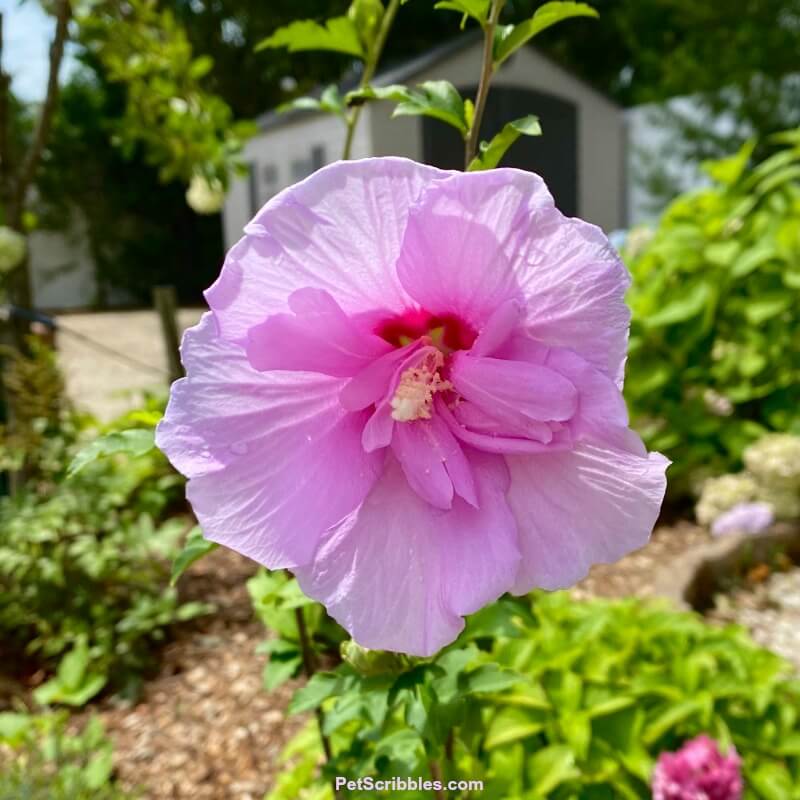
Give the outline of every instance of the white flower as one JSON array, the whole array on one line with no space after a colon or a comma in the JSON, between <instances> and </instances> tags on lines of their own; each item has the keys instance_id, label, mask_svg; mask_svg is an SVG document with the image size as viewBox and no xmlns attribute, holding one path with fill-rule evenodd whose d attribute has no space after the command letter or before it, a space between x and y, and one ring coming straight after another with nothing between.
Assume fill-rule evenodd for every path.
<instances>
[{"instance_id":1,"label":"white flower","mask_svg":"<svg viewBox=\"0 0 800 800\"><path fill-rule=\"evenodd\" d=\"M9 272L21 264L25 257L27 247L25 237L20 233L6 226L0 226L0 273L5 273Z\"/></svg>"},{"instance_id":2,"label":"white flower","mask_svg":"<svg viewBox=\"0 0 800 800\"><path fill-rule=\"evenodd\" d=\"M769 488L788 490L800 490L800 436L778 433L764 436L756 442L745 449L743 456L746 467L762 483Z\"/></svg>"},{"instance_id":3,"label":"white flower","mask_svg":"<svg viewBox=\"0 0 800 800\"><path fill-rule=\"evenodd\" d=\"M708 387L703 394L703 401L706 408L709 412L717 416L729 416L734 412L734 407L729 398Z\"/></svg>"},{"instance_id":4,"label":"white flower","mask_svg":"<svg viewBox=\"0 0 800 800\"><path fill-rule=\"evenodd\" d=\"M742 503L750 502L757 498L758 488L756 481L749 475L745 473L725 475L707 480L704 485L695 510L698 521L703 525L710 525L723 513Z\"/></svg>"},{"instance_id":5,"label":"white flower","mask_svg":"<svg viewBox=\"0 0 800 800\"><path fill-rule=\"evenodd\" d=\"M195 175L192 179L186 194L186 200L189 206L198 214L214 214L220 211L224 203L225 193L220 182L216 180L209 181L203 176Z\"/></svg>"},{"instance_id":6,"label":"white flower","mask_svg":"<svg viewBox=\"0 0 800 800\"><path fill-rule=\"evenodd\" d=\"M758 491L757 496L758 500L769 504L773 509L776 519L785 520L795 520L800 519L800 493L795 489L761 486Z\"/></svg>"}]
</instances>

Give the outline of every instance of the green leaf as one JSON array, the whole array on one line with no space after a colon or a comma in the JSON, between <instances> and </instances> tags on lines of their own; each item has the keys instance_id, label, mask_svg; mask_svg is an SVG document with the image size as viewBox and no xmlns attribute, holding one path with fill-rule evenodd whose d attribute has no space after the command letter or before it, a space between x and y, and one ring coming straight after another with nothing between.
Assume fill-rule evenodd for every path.
<instances>
[{"instance_id":1,"label":"green leaf","mask_svg":"<svg viewBox=\"0 0 800 800\"><path fill-rule=\"evenodd\" d=\"M281 113L292 110L305 110L329 113L344 117L346 110L344 100L338 91L338 87L334 85L330 85L324 90L319 98L307 97L299 97L280 105L276 110Z\"/></svg>"},{"instance_id":2,"label":"green leaf","mask_svg":"<svg viewBox=\"0 0 800 800\"><path fill-rule=\"evenodd\" d=\"M551 791L567 781L572 779L580 774L575 767L575 756L570 747L563 745L553 745L536 751L527 763L528 774L533 785L533 797L546 797Z\"/></svg>"},{"instance_id":3,"label":"green leaf","mask_svg":"<svg viewBox=\"0 0 800 800\"><path fill-rule=\"evenodd\" d=\"M88 465L100 458L122 453L135 457L143 456L155 448L154 433L153 429L130 429L125 431L114 432L100 437L78 452L68 467L67 476L72 477Z\"/></svg>"},{"instance_id":4,"label":"green leaf","mask_svg":"<svg viewBox=\"0 0 800 800\"><path fill-rule=\"evenodd\" d=\"M745 316L751 325L759 325L789 309L792 305L793 301L792 297L784 293L766 293L757 299L752 299L748 301L744 309Z\"/></svg>"},{"instance_id":5,"label":"green leaf","mask_svg":"<svg viewBox=\"0 0 800 800\"><path fill-rule=\"evenodd\" d=\"M35 718L27 714L12 712L0 712L0 742L13 747L21 743L24 739L26 735L33 727Z\"/></svg>"},{"instance_id":6,"label":"green leaf","mask_svg":"<svg viewBox=\"0 0 800 800\"><path fill-rule=\"evenodd\" d=\"M455 87L447 81L428 81L418 85L414 90L401 85L391 85L384 87L366 87L350 93L346 96L347 105L351 105L368 100L388 100L397 103L392 116L421 115L432 117L447 123L458 129L465 138L468 133L464 101Z\"/></svg>"},{"instance_id":7,"label":"green leaf","mask_svg":"<svg viewBox=\"0 0 800 800\"><path fill-rule=\"evenodd\" d=\"M537 116L530 115L523 118L507 123L500 132L493 137L490 142L481 142L479 154L469 163L468 171L486 170L496 167L509 148L521 135L534 136L539 136L542 132Z\"/></svg>"},{"instance_id":8,"label":"green leaf","mask_svg":"<svg viewBox=\"0 0 800 800\"><path fill-rule=\"evenodd\" d=\"M189 70L190 76L194 79L200 79L210 72L214 65L214 61L213 58L207 55L202 55L193 61Z\"/></svg>"},{"instance_id":9,"label":"green leaf","mask_svg":"<svg viewBox=\"0 0 800 800\"><path fill-rule=\"evenodd\" d=\"M113 749L109 746L107 746L92 756L87 765L84 774L87 786L87 788L97 791L107 786L111 777L113 770Z\"/></svg>"},{"instance_id":10,"label":"green leaf","mask_svg":"<svg viewBox=\"0 0 800 800\"><path fill-rule=\"evenodd\" d=\"M489 750L521 740L538 733L544 728L544 722L540 719L541 715L532 714L519 708L510 707L501 710L493 717L489 726L484 747Z\"/></svg>"},{"instance_id":11,"label":"green leaf","mask_svg":"<svg viewBox=\"0 0 800 800\"><path fill-rule=\"evenodd\" d=\"M722 159L704 162L702 166L705 172L715 181L727 186L731 186L737 182L742 175L749 162L756 144L756 139L751 139L746 142L736 154Z\"/></svg>"},{"instance_id":12,"label":"green leaf","mask_svg":"<svg viewBox=\"0 0 800 800\"><path fill-rule=\"evenodd\" d=\"M784 765L777 763L771 763L767 762L760 765L749 773L749 782L752 788L756 790L763 800L786 800L792 796L793 782L790 773Z\"/></svg>"},{"instance_id":13,"label":"green leaf","mask_svg":"<svg viewBox=\"0 0 800 800\"><path fill-rule=\"evenodd\" d=\"M338 677L334 673L315 673L307 684L296 691L289 704L288 710L291 715L314 709L320 706L322 702L332 695L337 687Z\"/></svg>"},{"instance_id":14,"label":"green leaf","mask_svg":"<svg viewBox=\"0 0 800 800\"><path fill-rule=\"evenodd\" d=\"M555 24L567 19L577 17L599 17L597 11L587 4L580 2L549 2L539 8L530 19L518 24L498 27L494 43L494 64L496 68L518 49L541 32Z\"/></svg>"},{"instance_id":15,"label":"green leaf","mask_svg":"<svg viewBox=\"0 0 800 800\"><path fill-rule=\"evenodd\" d=\"M299 20L278 29L270 36L261 41L256 47L256 51L272 48L286 47L291 52L318 50L334 51L348 54L364 59L366 55L356 26L352 20L345 15L327 20L323 26L312 20Z\"/></svg>"},{"instance_id":16,"label":"green leaf","mask_svg":"<svg viewBox=\"0 0 800 800\"><path fill-rule=\"evenodd\" d=\"M698 281L691 288L687 288L673 300L665 304L659 311L641 320L643 324L650 328L666 326L685 321L701 313L705 308L712 296L712 287L707 281Z\"/></svg>"},{"instance_id":17,"label":"green leaf","mask_svg":"<svg viewBox=\"0 0 800 800\"><path fill-rule=\"evenodd\" d=\"M422 741L417 733L411 730L407 729L398 731L381 739L375 751L376 757L385 756L391 760L406 764L412 764L421 751Z\"/></svg>"},{"instance_id":18,"label":"green leaf","mask_svg":"<svg viewBox=\"0 0 800 800\"><path fill-rule=\"evenodd\" d=\"M697 699L693 699L676 703L667 707L664 711L649 722L644 731L642 737L643 742L649 745L653 744L664 735L686 720L696 716L706 709L706 702Z\"/></svg>"},{"instance_id":19,"label":"green leaf","mask_svg":"<svg viewBox=\"0 0 800 800\"><path fill-rule=\"evenodd\" d=\"M512 672L499 669L495 664L487 664L480 667L464 676L464 691L469 694L483 692L498 692L511 687L520 681L520 676Z\"/></svg>"},{"instance_id":20,"label":"green leaf","mask_svg":"<svg viewBox=\"0 0 800 800\"><path fill-rule=\"evenodd\" d=\"M264 688L268 691L272 691L296 675L302 663L302 658L298 654L296 657L285 659L280 659L273 656L264 668L262 675Z\"/></svg>"},{"instance_id":21,"label":"green leaf","mask_svg":"<svg viewBox=\"0 0 800 800\"><path fill-rule=\"evenodd\" d=\"M454 11L463 15L461 26L463 30L467 18L473 18L484 28L487 23L488 15L490 4L490 0L441 0L434 5L434 9Z\"/></svg>"},{"instance_id":22,"label":"green leaf","mask_svg":"<svg viewBox=\"0 0 800 800\"><path fill-rule=\"evenodd\" d=\"M188 534L183 549L175 558L172 564L170 580L170 585L174 586L186 570L197 561L217 548L218 544L205 539L199 527L195 526Z\"/></svg>"}]
</instances>

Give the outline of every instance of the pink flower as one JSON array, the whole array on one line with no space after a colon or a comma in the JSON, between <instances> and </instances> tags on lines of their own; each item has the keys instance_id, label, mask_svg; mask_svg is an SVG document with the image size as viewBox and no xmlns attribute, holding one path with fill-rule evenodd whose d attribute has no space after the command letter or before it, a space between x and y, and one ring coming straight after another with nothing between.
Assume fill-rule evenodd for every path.
<instances>
[{"instance_id":1,"label":"pink flower","mask_svg":"<svg viewBox=\"0 0 800 800\"><path fill-rule=\"evenodd\" d=\"M187 493L206 536L273 568L292 569L305 593L321 602L362 646L428 656L455 639L468 615L504 593L571 586L596 562L610 562L647 542L664 494L666 459L648 452L630 429L620 390L627 344L626 271L600 229L560 214L540 177L508 168L469 174L445 172L402 159L386 158L333 164L275 197L260 211L228 255L220 277L205 294L212 311L183 338L182 354L188 377L175 383L157 443L189 480Z\"/></svg>"},{"instance_id":2,"label":"pink flower","mask_svg":"<svg viewBox=\"0 0 800 800\"><path fill-rule=\"evenodd\" d=\"M653 779L653 800L742 800L743 784L740 771L741 760L733 746L725 757L721 754L715 741L704 734L686 743L676 753L662 753L658 760Z\"/></svg>"},{"instance_id":3,"label":"pink flower","mask_svg":"<svg viewBox=\"0 0 800 800\"><path fill-rule=\"evenodd\" d=\"M763 502L754 502L750 503L739 503L715 519L711 527L711 531L714 536L723 536L733 534L748 534L753 535L761 533L770 527L774 521L774 511L771 505Z\"/></svg>"}]
</instances>

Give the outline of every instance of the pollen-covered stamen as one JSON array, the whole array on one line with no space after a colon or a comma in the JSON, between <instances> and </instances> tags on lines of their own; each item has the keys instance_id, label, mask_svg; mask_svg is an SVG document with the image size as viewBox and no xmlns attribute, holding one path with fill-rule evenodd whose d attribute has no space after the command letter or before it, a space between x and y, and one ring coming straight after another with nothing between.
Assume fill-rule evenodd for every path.
<instances>
[{"instance_id":1,"label":"pollen-covered stamen","mask_svg":"<svg viewBox=\"0 0 800 800\"><path fill-rule=\"evenodd\" d=\"M399 422L408 422L420 419L431 419L433 399L436 392L452 390L451 382L441 379L439 369L444 365L444 357L440 351L434 349L425 356L418 366L407 369L402 373L398 386L391 400L392 418Z\"/></svg>"}]
</instances>

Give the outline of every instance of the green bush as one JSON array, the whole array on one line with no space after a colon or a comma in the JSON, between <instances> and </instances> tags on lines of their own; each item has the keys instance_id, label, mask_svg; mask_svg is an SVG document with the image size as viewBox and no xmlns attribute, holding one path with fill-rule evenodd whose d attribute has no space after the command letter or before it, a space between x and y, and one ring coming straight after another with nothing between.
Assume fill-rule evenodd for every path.
<instances>
[{"instance_id":1,"label":"green bush","mask_svg":"<svg viewBox=\"0 0 800 800\"><path fill-rule=\"evenodd\" d=\"M118 426L139 425L149 448L117 432L99 440L106 448L94 444L76 461L81 469L69 478L63 462L46 489L38 486L0 500L0 644L9 654L10 663L19 663L23 656L50 670L61 659L55 678L39 689L38 701L81 705L110 681L111 688L134 694L142 673L152 665L153 646L164 639L168 626L207 610L199 603L180 604L176 591L168 587L169 562L189 517L167 517L181 499L183 480L170 469L165 459L152 445L152 424L160 414L152 409L121 420ZM63 448L67 457L76 456L76 445ZM139 450L128 446L132 440Z\"/></svg>"},{"instance_id":2,"label":"green bush","mask_svg":"<svg viewBox=\"0 0 800 800\"><path fill-rule=\"evenodd\" d=\"M681 493L706 476L738 468L743 447L769 430L800 433L800 255L800 135L800 130L779 136L783 148L757 166L749 167L752 143L732 158L706 166L713 183L709 188L680 197L670 206L650 239L645 231L632 232L624 256L634 278L629 295L633 318L625 391L636 427L642 432L649 446L667 454L674 462L670 475L671 491Z\"/></svg>"},{"instance_id":3,"label":"green bush","mask_svg":"<svg viewBox=\"0 0 800 800\"><path fill-rule=\"evenodd\" d=\"M0 712L0 800L132 800L133 796L118 789L113 782L113 750L98 719L92 718L79 733L67 731L67 714L32 715L20 713Z\"/></svg>"},{"instance_id":4,"label":"green bush","mask_svg":"<svg viewBox=\"0 0 800 800\"><path fill-rule=\"evenodd\" d=\"M484 780L485 800L634 800L650 798L650 779L657 755L705 732L726 746L733 744L743 758L747 800L794 800L800 797L800 683L788 677L788 666L777 656L757 647L741 629L709 627L699 616L636 600L577 602L563 592L500 602L473 616L459 640L432 660L420 660L410 669L365 677L346 664L316 676L294 696L291 707L296 712L322 706L334 754L322 780L310 781L308 776L321 751L307 746L296 748L270 800L292 797L331 798L324 781L334 776L389 778L395 776ZM348 797L394 796L354 791ZM407 793L408 798L430 797L430 792Z\"/></svg>"}]
</instances>

